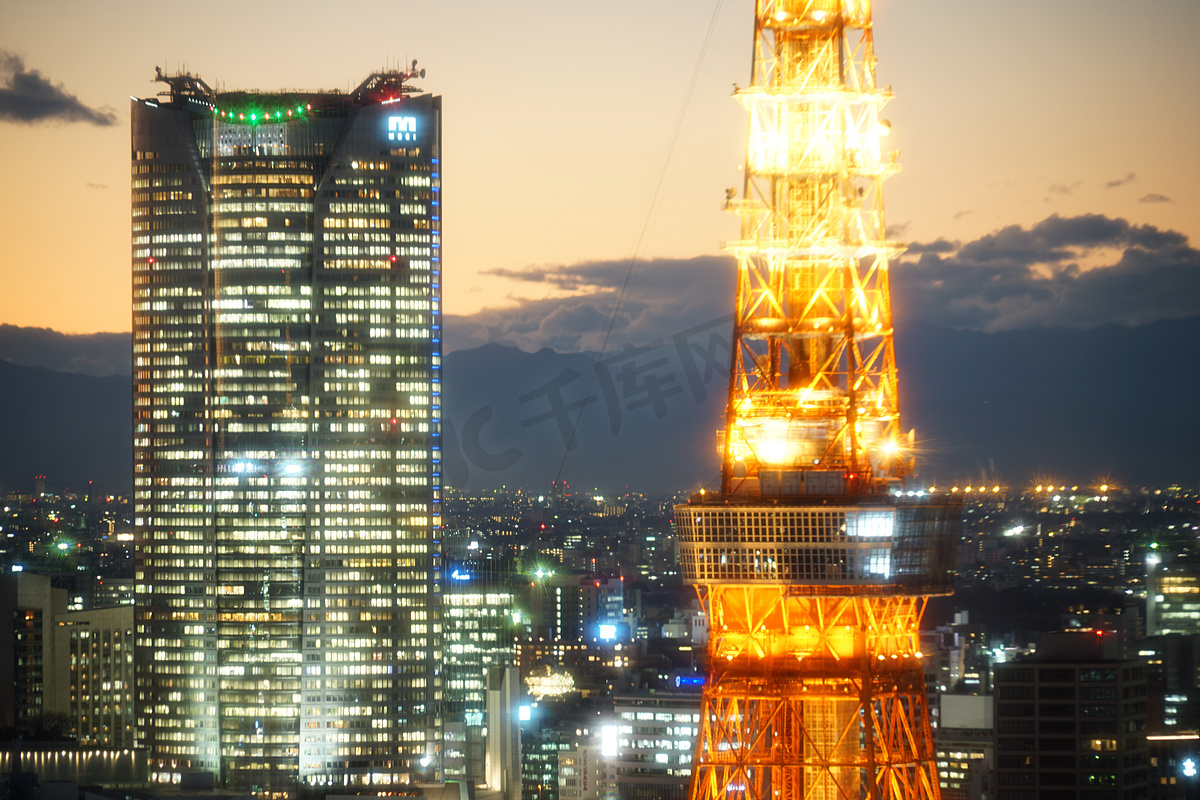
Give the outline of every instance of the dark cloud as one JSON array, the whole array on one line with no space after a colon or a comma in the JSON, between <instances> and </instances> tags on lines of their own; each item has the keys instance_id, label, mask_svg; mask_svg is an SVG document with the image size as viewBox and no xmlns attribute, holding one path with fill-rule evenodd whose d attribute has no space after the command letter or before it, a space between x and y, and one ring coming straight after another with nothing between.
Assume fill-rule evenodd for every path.
<instances>
[{"instance_id":1,"label":"dark cloud","mask_svg":"<svg viewBox=\"0 0 1200 800\"><path fill-rule=\"evenodd\" d=\"M948 250L944 240L910 247L911 254L891 273L897 318L914 318L954 328L993 331L1043 327L1088 328L1108 323L1139 325L1158 320L1194 316L1200 308L1200 254L1181 233L1094 214L1071 217L1052 216L1029 228L1012 225Z\"/></svg>"},{"instance_id":2,"label":"dark cloud","mask_svg":"<svg viewBox=\"0 0 1200 800\"><path fill-rule=\"evenodd\" d=\"M596 285L591 275L585 273L595 271L566 266L538 266L518 270L502 268L495 268L483 271L483 273L516 281L551 285L561 290L576 292L588 289L604 288L606 275L600 275L601 283Z\"/></svg>"},{"instance_id":3,"label":"dark cloud","mask_svg":"<svg viewBox=\"0 0 1200 800\"><path fill-rule=\"evenodd\" d=\"M1048 187L1048 191L1055 194L1066 196L1073 194L1080 186L1081 182L1077 182L1069 184L1057 183L1052 184Z\"/></svg>"},{"instance_id":4,"label":"dark cloud","mask_svg":"<svg viewBox=\"0 0 1200 800\"><path fill-rule=\"evenodd\" d=\"M110 188L105 184L90 182L86 182L85 184L85 188L98 189L102 190Z\"/></svg>"},{"instance_id":5,"label":"dark cloud","mask_svg":"<svg viewBox=\"0 0 1200 800\"><path fill-rule=\"evenodd\" d=\"M27 71L21 58L11 52L0 50L0 121L33 124L50 121L93 124L100 126L111 126L117 124L117 117L110 108L95 109L86 105L59 84L54 84L37 70Z\"/></svg>"},{"instance_id":6,"label":"dark cloud","mask_svg":"<svg viewBox=\"0 0 1200 800\"><path fill-rule=\"evenodd\" d=\"M131 333L64 334L47 328L23 327L0 323L0 360L24 366L35 366L63 372L78 372L100 377L116 374L130 375L132 371Z\"/></svg>"},{"instance_id":7,"label":"dark cloud","mask_svg":"<svg viewBox=\"0 0 1200 800\"><path fill-rule=\"evenodd\" d=\"M1125 177L1109 181L1104 184L1104 187L1108 189L1116 188L1132 182L1136 180L1136 173L1130 172Z\"/></svg>"},{"instance_id":8,"label":"dark cloud","mask_svg":"<svg viewBox=\"0 0 1200 800\"><path fill-rule=\"evenodd\" d=\"M1153 193L1149 193L1140 198L1139 202L1146 203L1168 203L1172 202L1171 198L1161 194Z\"/></svg>"},{"instance_id":9,"label":"dark cloud","mask_svg":"<svg viewBox=\"0 0 1200 800\"><path fill-rule=\"evenodd\" d=\"M559 352L599 351L612 321L608 350L625 343L640 344L667 338L688 328L728 315L732 309L735 269L733 259L717 255L688 259L657 259L637 262L619 312L614 318L620 288L629 269L629 261L588 262L569 266L533 267L527 270L492 270L489 274L542 283L557 290L573 292L569 297L521 301L511 307L486 309L469 316L448 316L444 327L447 332L447 350L463 349L490 342L512 345L531 352L547 346Z\"/></svg>"},{"instance_id":10,"label":"dark cloud","mask_svg":"<svg viewBox=\"0 0 1200 800\"><path fill-rule=\"evenodd\" d=\"M900 324L918 320L953 328L990 332L1045 327L1085 329L1111 323L1134 326L1161 320L1195 316L1200 308L1200 254L1181 233L1092 214L1073 217L1051 216L1028 228L1012 225L965 243L943 239L913 244L890 272L896 317ZM730 257L708 256L689 259L656 259L636 263L625 300L614 320L614 310L629 261L602 261L563 266L538 266L523 270L491 270L491 274L541 284L567 297L518 301L510 307L485 309L469 316L447 316L445 327L448 352L494 342L531 352L548 347L560 352L599 351L612 321L607 350L668 339L675 334L731 315L736 265Z\"/></svg>"},{"instance_id":11,"label":"dark cloud","mask_svg":"<svg viewBox=\"0 0 1200 800\"><path fill-rule=\"evenodd\" d=\"M955 251L960 246L958 242L951 242L943 238L940 238L932 242L926 243L914 243L907 245L906 253L910 255L920 255L926 253L942 253Z\"/></svg>"}]
</instances>

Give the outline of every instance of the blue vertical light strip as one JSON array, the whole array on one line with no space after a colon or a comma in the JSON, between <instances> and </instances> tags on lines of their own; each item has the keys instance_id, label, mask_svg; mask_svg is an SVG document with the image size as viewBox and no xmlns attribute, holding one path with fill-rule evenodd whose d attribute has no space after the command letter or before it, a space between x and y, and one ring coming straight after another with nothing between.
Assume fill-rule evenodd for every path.
<instances>
[{"instance_id":1,"label":"blue vertical light strip","mask_svg":"<svg viewBox=\"0 0 1200 800\"><path fill-rule=\"evenodd\" d=\"M432 454L431 486L433 491L432 506L433 538L435 543L440 544L442 485L441 412L441 382L440 361L442 352L440 286L440 201L431 199L431 205L437 213L430 215L431 247L431 375L432 403L431 432L433 437ZM432 180L432 193L440 199L440 187ZM435 181L440 177L438 172L430 172ZM432 164L437 165L439 159L432 159Z\"/></svg>"}]
</instances>

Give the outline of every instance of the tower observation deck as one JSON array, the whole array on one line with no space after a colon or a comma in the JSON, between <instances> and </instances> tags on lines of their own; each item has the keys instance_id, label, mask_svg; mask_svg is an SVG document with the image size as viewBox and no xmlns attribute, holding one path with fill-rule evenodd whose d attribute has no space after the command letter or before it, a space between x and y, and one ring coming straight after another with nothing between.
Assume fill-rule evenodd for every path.
<instances>
[{"instance_id":1,"label":"tower observation deck","mask_svg":"<svg viewBox=\"0 0 1200 800\"><path fill-rule=\"evenodd\" d=\"M888 278L889 262L902 248L886 238L881 183L899 167L882 145L891 125L880 115L892 92L876 85L870 0L756 0L753 71L750 85L735 92L750 118L742 197L731 191L727 207L741 216L741 238L725 245L737 258L734 336L725 429L717 436L723 457L721 490L675 508L684 578L697 587L709 618L708 670L691 787L692 799L819 800L939 798L917 632L928 596L950 593L961 501L902 489L912 469L913 435L900 429Z\"/></svg>"}]
</instances>

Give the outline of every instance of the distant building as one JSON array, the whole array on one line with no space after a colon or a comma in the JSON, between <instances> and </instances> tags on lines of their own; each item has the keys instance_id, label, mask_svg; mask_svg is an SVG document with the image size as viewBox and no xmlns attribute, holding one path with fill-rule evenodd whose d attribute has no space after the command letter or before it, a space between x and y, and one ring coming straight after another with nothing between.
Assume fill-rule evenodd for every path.
<instances>
[{"instance_id":1,"label":"distant building","mask_svg":"<svg viewBox=\"0 0 1200 800\"><path fill-rule=\"evenodd\" d=\"M995 673L996 770L998 800L1123 800L1146 797L1148 783L1146 737L1147 699L1147 667L1145 661L1121 659L1119 637L1092 631L1044 634L1035 656L997 666Z\"/></svg>"},{"instance_id":2,"label":"distant building","mask_svg":"<svg viewBox=\"0 0 1200 800\"><path fill-rule=\"evenodd\" d=\"M1132 657L1136 648L1134 644L1145 636L1144 622L1139 603L1131 601L1119 609L1096 609L1085 607L1072 607L1062 614L1062 630L1067 631L1086 628L1103 631L1106 635L1111 633L1119 635L1124 646L1124 657Z\"/></svg>"},{"instance_id":3,"label":"distant building","mask_svg":"<svg viewBox=\"0 0 1200 800\"><path fill-rule=\"evenodd\" d=\"M613 763L617 792L620 800L684 800L692 773L692 761L700 724L701 694L697 691L689 693L654 693L614 696L614 707L617 729L616 753L603 752Z\"/></svg>"},{"instance_id":4,"label":"distant building","mask_svg":"<svg viewBox=\"0 0 1200 800\"><path fill-rule=\"evenodd\" d=\"M4 714L7 724L27 729L41 724L48 715L66 714L67 685L58 683L64 678L63 671L55 668L55 618L67 612L70 595L65 589L54 587L50 577L24 572L3 578L4 605L11 609L13 622L10 647L0 649L12 662L5 665L11 677L12 695L5 691L7 709Z\"/></svg>"},{"instance_id":5,"label":"distant building","mask_svg":"<svg viewBox=\"0 0 1200 800\"><path fill-rule=\"evenodd\" d=\"M1176 633L1185 634L1200 634L1200 564L1193 559L1164 559L1155 553L1147 557L1147 597L1146 636Z\"/></svg>"},{"instance_id":6,"label":"distant building","mask_svg":"<svg viewBox=\"0 0 1200 800\"><path fill-rule=\"evenodd\" d=\"M937 757L938 774L942 800L990 800L995 797L993 768L995 763L994 701L990 695L960 695L944 694L940 704L940 723L934 734Z\"/></svg>"},{"instance_id":7,"label":"distant building","mask_svg":"<svg viewBox=\"0 0 1200 800\"><path fill-rule=\"evenodd\" d=\"M523 732L521 740L521 800L560 800L559 753L574 749L575 739L573 734L553 728L537 728Z\"/></svg>"},{"instance_id":8,"label":"distant building","mask_svg":"<svg viewBox=\"0 0 1200 800\"><path fill-rule=\"evenodd\" d=\"M585 745L558 752L559 764L558 768L559 780L559 800L598 800L604 796L604 772L598 747Z\"/></svg>"},{"instance_id":9,"label":"distant building","mask_svg":"<svg viewBox=\"0 0 1200 800\"><path fill-rule=\"evenodd\" d=\"M56 618L55 637L56 669L67 672L68 678L58 678L57 685L69 687L68 700L73 732L80 746L112 748L132 748L137 744L134 725L134 607L129 605L62 614Z\"/></svg>"},{"instance_id":10,"label":"distant building","mask_svg":"<svg viewBox=\"0 0 1200 800\"><path fill-rule=\"evenodd\" d=\"M529 589L529 608L535 635L544 634L550 641L567 642L594 642L604 638L613 638L618 627L625 627L623 638L631 638L631 633L625 612L624 580L620 577L596 578L586 575L552 574L534 581ZM611 636L603 626L614 629Z\"/></svg>"},{"instance_id":11,"label":"distant building","mask_svg":"<svg viewBox=\"0 0 1200 800\"><path fill-rule=\"evenodd\" d=\"M488 675L493 667L509 667L515 663L514 636L514 594L508 584L509 574L492 570L485 563L462 563L448 565L443 597L443 626L445 633L443 675L447 746L445 752L445 772L448 777L462 776L472 781L482 781L485 777L485 739L490 727L487 702Z\"/></svg>"},{"instance_id":12,"label":"distant building","mask_svg":"<svg viewBox=\"0 0 1200 800\"><path fill-rule=\"evenodd\" d=\"M1200 735L1195 731L1181 731L1164 734L1153 734L1146 737L1149 757L1149 779L1148 800L1194 800L1200 793Z\"/></svg>"},{"instance_id":13,"label":"distant building","mask_svg":"<svg viewBox=\"0 0 1200 800\"><path fill-rule=\"evenodd\" d=\"M0 611L10 607L14 621L9 648L0 643L0 681L6 673L12 677L10 692L0 693L6 725L15 725L27 740L51 734L72 737L80 747L122 749L136 746L134 707L134 608L130 605L74 612L68 610L69 592L54 586L51 578L23 571L0 581Z\"/></svg>"},{"instance_id":14,"label":"distant building","mask_svg":"<svg viewBox=\"0 0 1200 800\"><path fill-rule=\"evenodd\" d=\"M700 609L673 609L671 620L663 623L661 632L662 638L686 640L690 644L701 646L707 644L709 629L708 618Z\"/></svg>"},{"instance_id":15,"label":"distant building","mask_svg":"<svg viewBox=\"0 0 1200 800\"><path fill-rule=\"evenodd\" d=\"M567 690L542 693L552 686L532 684L526 678L523 682L530 692L519 706L522 795L523 800L559 800L562 785L560 771L560 754L593 744L593 737L600 720L600 713L608 704L604 700L588 696L587 691Z\"/></svg>"},{"instance_id":16,"label":"distant building","mask_svg":"<svg viewBox=\"0 0 1200 800\"><path fill-rule=\"evenodd\" d=\"M1163 734L1183 730L1196 730L1200 725L1200 695L1198 683L1200 676L1200 634L1166 634L1139 640L1135 647L1137 657L1147 660L1149 681L1148 730L1153 734Z\"/></svg>"},{"instance_id":17,"label":"distant building","mask_svg":"<svg viewBox=\"0 0 1200 800\"><path fill-rule=\"evenodd\" d=\"M97 580L93 589L91 606L96 608L120 605L131 605L135 604L136 584L134 579L107 578Z\"/></svg>"},{"instance_id":18,"label":"distant building","mask_svg":"<svg viewBox=\"0 0 1200 800\"><path fill-rule=\"evenodd\" d=\"M989 693L990 657L986 644L986 632L982 624L970 622L968 611L955 612L952 622L920 633L927 693L931 713L931 723L934 728L940 727L940 698L945 694L983 695Z\"/></svg>"},{"instance_id":19,"label":"distant building","mask_svg":"<svg viewBox=\"0 0 1200 800\"><path fill-rule=\"evenodd\" d=\"M487 679L487 715L490 723L486 739L485 784L489 790L500 792L504 800L522 800L522 741L519 716L520 712L521 689L519 671L514 667L493 666L489 669Z\"/></svg>"}]
</instances>

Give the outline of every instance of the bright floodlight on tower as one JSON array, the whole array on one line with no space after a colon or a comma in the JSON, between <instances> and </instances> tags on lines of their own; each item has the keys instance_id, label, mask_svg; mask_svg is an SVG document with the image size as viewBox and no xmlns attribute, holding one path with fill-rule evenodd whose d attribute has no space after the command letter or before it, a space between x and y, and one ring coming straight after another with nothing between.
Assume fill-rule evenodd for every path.
<instances>
[{"instance_id":1,"label":"bright floodlight on tower","mask_svg":"<svg viewBox=\"0 0 1200 800\"><path fill-rule=\"evenodd\" d=\"M743 196L727 193L729 209L741 216L741 237L725 246L737 259L733 357L725 426L718 439L722 457L722 491L698 495L676 509L682 570L701 596L710 624L708 668L691 789L692 800L835 800L896 798L934 800L939 796L917 628L929 595L949 593L962 500L947 495L902 490L912 469L914 436L900 427L887 270L901 248L886 238L881 183L898 169L896 156L881 147L891 125L879 115L892 93L876 84L870 0L757 0L752 81L736 93L750 117Z\"/></svg>"}]
</instances>

